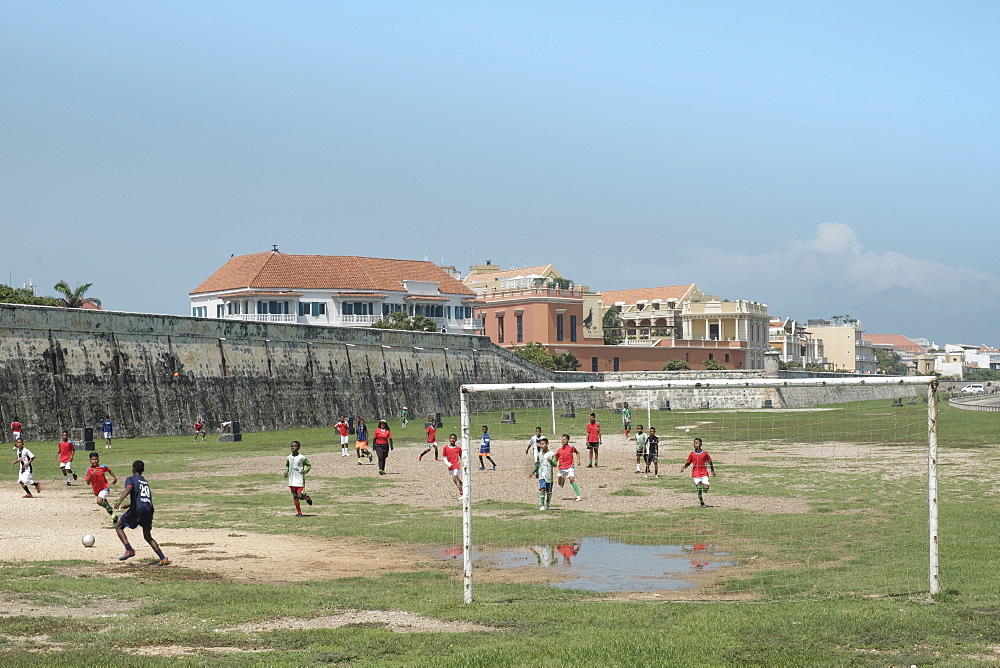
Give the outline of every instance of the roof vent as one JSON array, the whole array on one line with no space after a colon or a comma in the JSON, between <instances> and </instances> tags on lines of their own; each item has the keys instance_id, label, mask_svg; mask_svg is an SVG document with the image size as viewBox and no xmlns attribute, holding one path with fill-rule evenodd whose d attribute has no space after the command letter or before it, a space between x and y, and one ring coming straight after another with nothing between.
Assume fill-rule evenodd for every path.
<instances>
[{"instance_id":1,"label":"roof vent","mask_svg":"<svg viewBox=\"0 0 1000 668\"><path fill-rule=\"evenodd\" d=\"M277 253L279 252L278 247L276 244L272 244L272 251L273 253Z\"/></svg>"}]
</instances>

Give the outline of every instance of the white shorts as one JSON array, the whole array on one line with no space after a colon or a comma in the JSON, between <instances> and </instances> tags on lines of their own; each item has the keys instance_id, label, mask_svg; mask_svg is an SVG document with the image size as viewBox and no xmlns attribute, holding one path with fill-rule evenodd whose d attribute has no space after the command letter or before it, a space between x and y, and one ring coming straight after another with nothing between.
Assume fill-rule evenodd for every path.
<instances>
[{"instance_id":1,"label":"white shorts","mask_svg":"<svg viewBox=\"0 0 1000 668\"><path fill-rule=\"evenodd\" d=\"M97 493L96 495L98 498L105 499L109 496L110 489L108 488L104 488L104 489Z\"/></svg>"},{"instance_id":2,"label":"white shorts","mask_svg":"<svg viewBox=\"0 0 1000 668\"><path fill-rule=\"evenodd\" d=\"M426 445L427 448L436 448L439 446L438 445L435 440L434 442L427 442Z\"/></svg>"},{"instance_id":3,"label":"white shorts","mask_svg":"<svg viewBox=\"0 0 1000 668\"><path fill-rule=\"evenodd\" d=\"M347 435L344 435L340 436L340 441L342 446L346 446L349 445L349 436Z\"/></svg>"},{"instance_id":4,"label":"white shorts","mask_svg":"<svg viewBox=\"0 0 1000 668\"><path fill-rule=\"evenodd\" d=\"M68 462L60 462L60 468L65 469L71 469L72 467L72 461Z\"/></svg>"},{"instance_id":5,"label":"white shorts","mask_svg":"<svg viewBox=\"0 0 1000 668\"><path fill-rule=\"evenodd\" d=\"M708 488L710 484L708 476L702 476L700 477L696 477L692 478L693 484L697 485L700 484Z\"/></svg>"},{"instance_id":6,"label":"white shorts","mask_svg":"<svg viewBox=\"0 0 1000 668\"><path fill-rule=\"evenodd\" d=\"M21 432L19 431L14 431L13 433L12 431L13 440L16 440L22 437Z\"/></svg>"},{"instance_id":7,"label":"white shorts","mask_svg":"<svg viewBox=\"0 0 1000 668\"><path fill-rule=\"evenodd\" d=\"M31 469L29 468L28 470L20 471L18 479L19 483L30 485L34 485Z\"/></svg>"},{"instance_id":8,"label":"white shorts","mask_svg":"<svg viewBox=\"0 0 1000 668\"><path fill-rule=\"evenodd\" d=\"M454 477L458 477L461 471L460 468L454 469L450 469L449 467L449 473Z\"/></svg>"},{"instance_id":9,"label":"white shorts","mask_svg":"<svg viewBox=\"0 0 1000 668\"><path fill-rule=\"evenodd\" d=\"M112 438L112 432L105 431L104 434L104 439L109 440Z\"/></svg>"},{"instance_id":10,"label":"white shorts","mask_svg":"<svg viewBox=\"0 0 1000 668\"><path fill-rule=\"evenodd\" d=\"M561 478L575 477L575 467L571 467L567 469L558 469L558 477Z\"/></svg>"}]
</instances>

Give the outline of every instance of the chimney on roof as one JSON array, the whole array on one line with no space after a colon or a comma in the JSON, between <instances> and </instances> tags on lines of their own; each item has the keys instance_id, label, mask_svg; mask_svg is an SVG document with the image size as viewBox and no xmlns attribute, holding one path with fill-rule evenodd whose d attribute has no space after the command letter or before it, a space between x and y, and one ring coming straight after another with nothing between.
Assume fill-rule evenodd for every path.
<instances>
[{"instance_id":1,"label":"chimney on roof","mask_svg":"<svg viewBox=\"0 0 1000 668\"><path fill-rule=\"evenodd\" d=\"M487 259L486 261L486 265L491 265L491 259Z\"/></svg>"},{"instance_id":2,"label":"chimney on roof","mask_svg":"<svg viewBox=\"0 0 1000 668\"><path fill-rule=\"evenodd\" d=\"M276 244L272 244L272 251L273 253L277 253L279 252L278 247Z\"/></svg>"}]
</instances>

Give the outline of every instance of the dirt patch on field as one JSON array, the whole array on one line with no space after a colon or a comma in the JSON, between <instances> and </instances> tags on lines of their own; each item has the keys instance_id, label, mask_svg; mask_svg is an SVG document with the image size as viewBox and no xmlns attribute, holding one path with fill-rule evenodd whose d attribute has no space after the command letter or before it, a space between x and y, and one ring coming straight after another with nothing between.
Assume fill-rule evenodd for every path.
<instances>
[{"instance_id":1,"label":"dirt patch on field","mask_svg":"<svg viewBox=\"0 0 1000 668\"><path fill-rule=\"evenodd\" d=\"M362 626L377 627L401 633L432 632L492 632L500 629L464 621L451 621L432 618L409 612L394 610L383 611L375 610L344 610L313 618L285 618L271 619L264 622L245 623L222 631L240 631L248 633L259 633L281 630L314 629L328 629L352 626Z\"/></svg>"}]
</instances>

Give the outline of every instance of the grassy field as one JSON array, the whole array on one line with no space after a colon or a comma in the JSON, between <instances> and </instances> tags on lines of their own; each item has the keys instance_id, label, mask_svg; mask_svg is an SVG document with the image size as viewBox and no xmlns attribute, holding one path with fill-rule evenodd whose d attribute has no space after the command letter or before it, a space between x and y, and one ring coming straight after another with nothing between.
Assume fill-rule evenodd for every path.
<instances>
[{"instance_id":1,"label":"grassy field","mask_svg":"<svg viewBox=\"0 0 1000 668\"><path fill-rule=\"evenodd\" d=\"M1000 415L958 411L942 404L939 422L941 457L941 575L945 591L931 603L918 591L863 596L869 572L926 570L926 550L912 547L912 537L926 531L926 490L891 475L900 453L920 445L920 435L872 430L835 436L871 448L871 467L888 475L865 478L815 475L807 489L795 486L809 466L777 470L750 457L732 472L742 493L787 499L806 505L808 513L758 513L736 508L721 509L710 530L718 541L724 532L746 531L756 542L796 558L794 567L767 569L713 584L717 591L752 589L790 594L776 600L677 602L606 600L578 592L500 582L479 584L474 605L463 605L454 563L410 572L370 572L364 577L325 577L296 581L227 577L181 562L166 568L128 568L82 560L28 561L14 558L0 565L0 659L4 665L168 665L176 662L279 665L727 665L749 664L956 665L992 664L1000 660L1000 609L992 560L998 549L995 489L1000 470L995 454ZM278 474L290 439L301 440L305 454L331 450L330 430L302 430L270 434L247 434L240 444L194 443L182 437L123 440L102 457L122 476L133 457L155 462L149 474L157 506L157 528L191 527L273 535L293 543L303 535ZM387 495L379 477L318 475L325 499L371 497L371 503L330 504L308 520L310 538L361 541L373 550L399 543L453 546L458 530L455 508L409 504L405 490ZM699 511L680 507L659 512L563 512L555 531L561 536L605 535L609 526L642 525L641 540L685 541L676 528ZM768 436L759 451L782 447L778 433L797 443L814 429L830 432L813 414L741 413L738 429L721 419L700 429L708 442L735 449L754 435ZM799 536L820 517L833 536L853 520L845 511L860 504L879 506L880 548L860 555L841 571L832 567L848 549L836 539L805 551ZM480 508L503 519L503 532L479 534L486 543L525 544L537 534L530 498L525 501L486 500ZM627 504L657 498L669 481L618 488L611 497ZM870 412L874 425L904 410L923 415L924 404L891 409L874 402L848 408ZM551 425L547 411L525 413L507 435L526 438L534 424ZM397 434L397 456L418 452L421 433L412 428ZM678 412L659 416L662 434L692 418ZM226 460L249 464L206 477L200 474ZM249 463L271 457L275 473L261 474ZM809 585L818 595L797 599L795 589ZM579 433L580 419L557 427ZM16 488L12 474L6 488L12 505ZM477 416L475 422L498 423L495 416ZM347 624L330 620L350 610ZM609 411L601 422L616 424ZM179 549L163 541L168 554ZM70 526L47 530L77 532Z\"/></svg>"}]
</instances>

